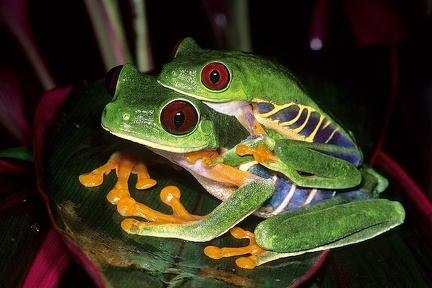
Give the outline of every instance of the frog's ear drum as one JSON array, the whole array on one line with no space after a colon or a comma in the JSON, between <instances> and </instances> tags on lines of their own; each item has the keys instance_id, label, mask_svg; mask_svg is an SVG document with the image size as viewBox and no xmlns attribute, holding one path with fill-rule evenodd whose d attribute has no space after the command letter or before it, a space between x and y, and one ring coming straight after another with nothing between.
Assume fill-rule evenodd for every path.
<instances>
[{"instance_id":1,"label":"frog's ear drum","mask_svg":"<svg viewBox=\"0 0 432 288\"><path fill-rule=\"evenodd\" d=\"M167 132L174 135L184 135L189 133L193 131L197 126L199 119L199 115L194 105L187 101L181 100L175 100L170 102L163 108L161 112L160 119L162 125Z\"/></svg>"},{"instance_id":2,"label":"frog's ear drum","mask_svg":"<svg viewBox=\"0 0 432 288\"><path fill-rule=\"evenodd\" d=\"M109 70L106 75L105 80L105 85L106 89L111 96L114 96L116 89L117 84L119 75L122 69L123 69L123 65L118 65Z\"/></svg>"}]
</instances>

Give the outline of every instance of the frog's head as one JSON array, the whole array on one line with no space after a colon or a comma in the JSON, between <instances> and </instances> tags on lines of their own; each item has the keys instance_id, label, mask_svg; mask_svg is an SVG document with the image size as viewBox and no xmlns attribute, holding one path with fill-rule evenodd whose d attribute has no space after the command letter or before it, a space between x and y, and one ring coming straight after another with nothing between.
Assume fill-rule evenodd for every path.
<instances>
[{"instance_id":1,"label":"frog's head","mask_svg":"<svg viewBox=\"0 0 432 288\"><path fill-rule=\"evenodd\" d=\"M241 51L227 51L203 49L191 38L185 38L175 48L172 61L164 65L158 79L160 84L183 94L211 102L221 102L250 100L255 97L264 97L276 91L290 90L290 94L301 94L303 89L298 81L286 67L268 58Z\"/></svg>"},{"instance_id":2,"label":"frog's head","mask_svg":"<svg viewBox=\"0 0 432 288\"><path fill-rule=\"evenodd\" d=\"M201 100L211 100L211 102L224 102L228 100L246 100L244 89L248 84L243 82L245 78L243 66L246 64L243 60L248 53L237 51L220 51L200 48L196 42L191 38L186 38L180 42L176 46L173 53L173 61L165 64L158 78L158 82L162 85L187 95L189 95Z\"/></svg>"},{"instance_id":3,"label":"frog's head","mask_svg":"<svg viewBox=\"0 0 432 288\"><path fill-rule=\"evenodd\" d=\"M136 67L128 64L113 68L107 75L105 81L107 90L113 97L112 101L106 105L102 117L102 127L120 138L126 139L158 149L171 152L179 153L219 147L218 138L214 125L214 119L210 119L205 115L201 114L201 109L209 109L198 100L181 95L158 84L155 77L140 73Z\"/></svg>"}]
</instances>

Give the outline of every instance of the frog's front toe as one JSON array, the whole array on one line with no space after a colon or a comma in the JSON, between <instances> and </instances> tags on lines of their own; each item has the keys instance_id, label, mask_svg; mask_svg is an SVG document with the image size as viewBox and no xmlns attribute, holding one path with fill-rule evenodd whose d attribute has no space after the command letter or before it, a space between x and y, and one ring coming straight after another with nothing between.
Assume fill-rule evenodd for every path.
<instances>
[{"instance_id":1,"label":"frog's front toe","mask_svg":"<svg viewBox=\"0 0 432 288\"><path fill-rule=\"evenodd\" d=\"M116 187L110 191L107 195L106 197L108 201L112 204L116 205L122 199L130 196L130 193L128 189L126 188L116 188Z\"/></svg>"},{"instance_id":2,"label":"frog's front toe","mask_svg":"<svg viewBox=\"0 0 432 288\"><path fill-rule=\"evenodd\" d=\"M172 208L173 212L171 215L160 212L149 207L148 206L138 202L131 197L122 197L117 203L117 210L122 216L131 217L129 216L143 218L149 222L141 222L137 220L129 219L124 220L122 224L123 229L130 233L137 234L132 231L141 231L136 228L147 225L166 224L184 224L197 221L203 218L203 216L194 215L189 213L184 207L180 201L181 192L176 186L167 186L162 189L160 193L161 200L166 204Z\"/></svg>"},{"instance_id":3,"label":"frog's front toe","mask_svg":"<svg viewBox=\"0 0 432 288\"><path fill-rule=\"evenodd\" d=\"M141 229L140 228L140 224L143 223L135 219L129 218L130 219L126 219L121 222L121 226L123 230L130 234L139 234Z\"/></svg>"},{"instance_id":4,"label":"frog's front toe","mask_svg":"<svg viewBox=\"0 0 432 288\"><path fill-rule=\"evenodd\" d=\"M95 187L101 185L104 181L104 175L110 173L113 168L116 172L117 180L113 189L108 193L107 198L108 201L113 204L117 204L122 198L130 196L128 185L128 182L131 174L136 174L137 178L136 189L140 190L149 189L157 184L156 180L151 178L143 161L139 156L127 151L119 151L112 154L106 163L90 172L79 176L79 180L81 184L87 187Z\"/></svg>"},{"instance_id":5,"label":"frog's front toe","mask_svg":"<svg viewBox=\"0 0 432 288\"><path fill-rule=\"evenodd\" d=\"M185 153L184 156L187 162L194 163L199 159L201 159L203 164L208 167L210 167L223 162L223 158L220 155L216 150L198 150L200 151L196 151Z\"/></svg>"},{"instance_id":6,"label":"frog's front toe","mask_svg":"<svg viewBox=\"0 0 432 288\"><path fill-rule=\"evenodd\" d=\"M136 184L135 187L135 188L139 190L143 190L148 189L156 185L157 183L157 181L153 179L149 178L145 178L147 179L139 179Z\"/></svg>"},{"instance_id":7,"label":"frog's front toe","mask_svg":"<svg viewBox=\"0 0 432 288\"><path fill-rule=\"evenodd\" d=\"M277 157L274 154L265 144L261 144L254 148L241 144L243 145L238 145L236 148L236 153L241 156L249 155L253 155L254 159L259 163L270 162L268 163L273 163L275 162Z\"/></svg>"},{"instance_id":8,"label":"frog's front toe","mask_svg":"<svg viewBox=\"0 0 432 288\"><path fill-rule=\"evenodd\" d=\"M79 176L79 179L80 183L86 187L96 187L102 184L103 182L103 175L92 172L84 174L83 174Z\"/></svg>"}]
</instances>

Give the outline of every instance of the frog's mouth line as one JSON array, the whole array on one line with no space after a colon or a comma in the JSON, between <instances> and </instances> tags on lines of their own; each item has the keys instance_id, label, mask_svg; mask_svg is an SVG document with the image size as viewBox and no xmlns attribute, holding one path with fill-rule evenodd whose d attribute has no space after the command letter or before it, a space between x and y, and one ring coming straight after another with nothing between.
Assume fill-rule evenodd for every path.
<instances>
[{"instance_id":1,"label":"frog's mouth line","mask_svg":"<svg viewBox=\"0 0 432 288\"><path fill-rule=\"evenodd\" d=\"M140 144L153 148L169 152L181 154L189 152L198 151L203 149L206 147L175 147L161 144L152 142L147 140L124 134L120 132L117 132L113 131L102 125L103 128L110 133L116 136L117 137L127 140Z\"/></svg>"}]
</instances>

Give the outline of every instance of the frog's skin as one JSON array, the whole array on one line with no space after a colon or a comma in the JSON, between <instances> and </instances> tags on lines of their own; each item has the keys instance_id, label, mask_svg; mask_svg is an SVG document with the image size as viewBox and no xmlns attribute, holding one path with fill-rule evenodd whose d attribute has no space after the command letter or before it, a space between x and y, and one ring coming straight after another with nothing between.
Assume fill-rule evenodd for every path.
<instances>
[{"instance_id":1,"label":"frog's skin","mask_svg":"<svg viewBox=\"0 0 432 288\"><path fill-rule=\"evenodd\" d=\"M115 201L118 211L124 216L142 217L151 222L144 222L133 219L124 219L121 227L128 233L149 236L178 238L191 241L208 241L230 230L236 238L249 238L251 243L246 248L220 248L209 246L204 251L208 256L216 258L247 254L252 256L237 258L237 265L244 268L252 268L272 260L312 251L317 251L363 241L386 231L403 222L404 210L398 202L375 198L386 186L386 181L370 168L359 169L363 182L353 189L340 191L321 189L305 189L298 187L286 178L280 177L256 162L249 163L253 158L249 156L233 158L231 151L250 134L234 117L216 111L194 98L183 95L158 85L154 77L140 73L134 66L128 64L111 71L107 77L108 90L114 94L113 99L106 107L102 117L102 126L114 135L145 145L151 150L192 173L208 191L224 201L205 217L189 214L180 202L180 191L174 187L166 187L161 192L161 199L173 208L173 215L162 214L136 201L126 193ZM258 224L254 234L235 227L244 218L264 206L261 216L271 217ZM136 165L127 162L128 171L133 171Z\"/></svg>"},{"instance_id":2,"label":"frog's skin","mask_svg":"<svg viewBox=\"0 0 432 288\"><path fill-rule=\"evenodd\" d=\"M230 115L234 115L254 136L261 137L266 135L264 143L277 157L279 161L273 162L263 158L262 164L269 168L283 173L299 186L315 188L344 189L357 186L362 178L357 168L362 162L362 153L350 132L344 129L327 113L320 108L307 94L299 82L287 68L266 58L239 51L220 51L200 48L192 38L185 38L176 48L173 60L169 63L165 64L158 78L158 82L168 88L203 101L218 111ZM247 147L252 145L246 142Z\"/></svg>"}]
</instances>

